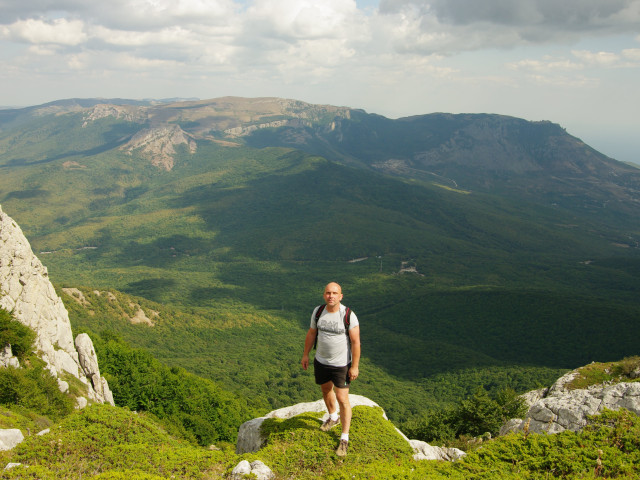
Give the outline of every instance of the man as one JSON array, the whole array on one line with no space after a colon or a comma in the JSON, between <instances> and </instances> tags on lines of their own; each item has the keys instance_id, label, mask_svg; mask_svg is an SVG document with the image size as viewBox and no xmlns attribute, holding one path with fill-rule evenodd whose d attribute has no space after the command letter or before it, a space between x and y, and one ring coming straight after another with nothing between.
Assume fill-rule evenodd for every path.
<instances>
[{"instance_id":1,"label":"man","mask_svg":"<svg viewBox=\"0 0 640 480\"><path fill-rule=\"evenodd\" d=\"M301 363L303 369L307 370L309 363L309 354L317 339L317 347L314 362L315 383L320 385L324 401L330 416L320 428L324 432L341 422L342 429L341 439L336 454L343 457L347 454L352 411L349 399L349 384L359 376L360 344L359 322L355 314L351 312L348 332L345 331L344 316L347 308L341 304L343 296L340 284L333 282L326 286L323 294L325 305L316 323L317 306L311 317L311 325L306 335L303 355Z\"/></svg>"}]
</instances>

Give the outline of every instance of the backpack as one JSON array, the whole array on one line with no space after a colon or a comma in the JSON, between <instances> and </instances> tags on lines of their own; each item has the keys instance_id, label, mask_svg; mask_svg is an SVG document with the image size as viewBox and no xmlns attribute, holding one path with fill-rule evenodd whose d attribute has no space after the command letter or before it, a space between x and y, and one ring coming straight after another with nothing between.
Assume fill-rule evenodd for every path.
<instances>
[{"instance_id":1,"label":"backpack","mask_svg":"<svg viewBox=\"0 0 640 480\"><path fill-rule=\"evenodd\" d=\"M351 309L348 307L346 307L345 314L343 318L344 325L347 338L349 341L349 331L350 321ZM315 316L316 328L320 317L326 306L326 304L321 304L323 305L318 306L316 310ZM314 350L317 346L317 339L318 335L317 334L314 343Z\"/></svg>"}]
</instances>

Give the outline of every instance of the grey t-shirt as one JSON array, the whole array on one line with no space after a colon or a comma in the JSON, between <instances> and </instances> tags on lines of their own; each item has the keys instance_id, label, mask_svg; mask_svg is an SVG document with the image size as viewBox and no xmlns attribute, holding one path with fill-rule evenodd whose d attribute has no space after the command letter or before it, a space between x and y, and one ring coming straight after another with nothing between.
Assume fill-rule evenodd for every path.
<instances>
[{"instance_id":1,"label":"grey t-shirt","mask_svg":"<svg viewBox=\"0 0 640 480\"><path fill-rule=\"evenodd\" d=\"M315 356L316 360L325 365L341 367L348 365L351 361L351 344L346 334L344 324L344 315L346 310L345 306L341 304L338 312L329 312L325 309L318 320L318 324L316 326L315 315L317 308L312 312L311 319L311 328L318 330L317 337L317 344ZM359 325L357 317L352 310L350 317L349 331Z\"/></svg>"}]
</instances>

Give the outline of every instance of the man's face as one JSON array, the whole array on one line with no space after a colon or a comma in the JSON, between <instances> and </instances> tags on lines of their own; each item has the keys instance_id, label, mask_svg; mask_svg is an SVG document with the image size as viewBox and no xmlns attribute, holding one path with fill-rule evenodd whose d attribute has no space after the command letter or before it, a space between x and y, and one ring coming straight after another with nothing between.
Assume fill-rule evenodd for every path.
<instances>
[{"instance_id":1,"label":"man's face","mask_svg":"<svg viewBox=\"0 0 640 480\"><path fill-rule=\"evenodd\" d=\"M341 290L341 288L338 284L334 283L330 283L325 287L324 296L325 303L330 307L335 306L339 304L343 297Z\"/></svg>"}]
</instances>

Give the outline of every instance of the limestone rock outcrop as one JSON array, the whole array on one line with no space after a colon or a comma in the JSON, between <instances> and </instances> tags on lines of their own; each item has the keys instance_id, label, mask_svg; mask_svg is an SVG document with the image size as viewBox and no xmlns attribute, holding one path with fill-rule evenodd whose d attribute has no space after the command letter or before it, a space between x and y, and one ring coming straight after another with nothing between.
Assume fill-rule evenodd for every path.
<instances>
[{"instance_id":1,"label":"limestone rock outcrop","mask_svg":"<svg viewBox=\"0 0 640 480\"><path fill-rule=\"evenodd\" d=\"M314 402L302 403L272 411L264 416L250 420L241 425L239 429L236 450L237 454L256 452L264 445L267 439L261 435L260 427L266 419L271 418L288 419L300 414L308 412L325 412L322 422L328 417L328 413L324 401L321 399ZM460 450L453 448L434 447L424 442L409 439L398 430L399 434L410 444L414 452L414 460L446 460L453 461L462 457L466 454ZM360 406L379 407L377 403L363 396L350 394L349 399L352 407ZM386 415L383 411L383 417L387 419Z\"/></svg>"},{"instance_id":2,"label":"limestone rock outcrop","mask_svg":"<svg viewBox=\"0 0 640 480\"><path fill-rule=\"evenodd\" d=\"M241 480L247 478L255 478L258 480L272 480L275 476L271 469L262 462L257 460L250 463L246 460L242 460L232 471L230 479L233 480Z\"/></svg>"},{"instance_id":3,"label":"limestone rock outcrop","mask_svg":"<svg viewBox=\"0 0 640 480\"><path fill-rule=\"evenodd\" d=\"M465 456L465 452L456 448L446 447L439 447L433 446L423 441L417 440L408 440L414 451L413 459L418 460L432 460L451 461L455 461Z\"/></svg>"},{"instance_id":4,"label":"limestone rock outcrop","mask_svg":"<svg viewBox=\"0 0 640 480\"><path fill-rule=\"evenodd\" d=\"M11 345L7 345L3 347L0 344L0 368L12 367L17 368L20 366L17 357L14 356L12 350Z\"/></svg>"},{"instance_id":5,"label":"limestone rock outcrop","mask_svg":"<svg viewBox=\"0 0 640 480\"><path fill-rule=\"evenodd\" d=\"M0 451L4 451L9 450L13 448L24 440L24 437L20 429L0 429Z\"/></svg>"},{"instance_id":6,"label":"limestone rock outcrop","mask_svg":"<svg viewBox=\"0 0 640 480\"><path fill-rule=\"evenodd\" d=\"M531 433L558 433L566 430L579 431L587 425L587 417L600 413L604 409L617 410L623 408L640 415L640 383L628 383L624 382L611 385L604 384L594 385L584 389L568 389L567 385L579 372L573 371L558 379L551 388L527 393L525 400L529 402L529 409L524 419L512 419L503 426L499 434L503 435L512 431L520 431L526 428Z\"/></svg>"},{"instance_id":7,"label":"limestone rock outcrop","mask_svg":"<svg viewBox=\"0 0 640 480\"><path fill-rule=\"evenodd\" d=\"M151 163L157 167L169 171L173 168L176 151L175 147L179 145L186 145L190 153L195 153L197 149L197 144L193 137L188 134L177 125L172 125L168 126L160 126L142 130L135 134L127 144L121 148L130 153L136 150L140 150L141 154L151 159Z\"/></svg>"},{"instance_id":8,"label":"limestone rock outcrop","mask_svg":"<svg viewBox=\"0 0 640 480\"><path fill-rule=\"evenodd\" d=\"M98 397L103 399L104 402L114 405L113 395L109 388L107 381L100 374L97 356L91 338L85 332L77 336L75 340L75 345L78 353L79 363L86 378L91 380L92 385Z\"/></svg>"},{"instance_id":9,"label":"limestone rock outcrop","mask_svg":"<svg viewBox=\"0 0 640 480\"><path fill-rule=\"evenodd\" d=\"M59 378L59 385L66 385L60 378L64 373L72 375L87 385L87 397L94 402L113 404L113 398L105 379L100 377L96 358L92 343L81 335L80 345L83 347L80 354L74 342L68 312L49 279L47 269L33 253L30 245L17 223L0 209L0 307L11 312L16 319L36 331L35 349L53 375ZM3 356L7 356L6 349Z\"/></svg>"}]
</instances>

